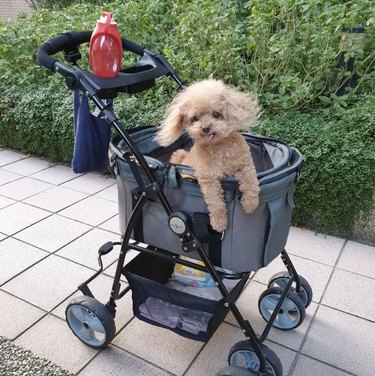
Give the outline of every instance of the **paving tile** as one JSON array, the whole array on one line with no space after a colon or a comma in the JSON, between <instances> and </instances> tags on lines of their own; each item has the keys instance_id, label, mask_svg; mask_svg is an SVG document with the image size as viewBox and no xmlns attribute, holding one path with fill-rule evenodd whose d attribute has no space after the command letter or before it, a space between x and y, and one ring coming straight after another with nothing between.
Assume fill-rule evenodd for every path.
<instances>
[{"instance_id":1,"label":"paving tile","mask_svg":"<svg viewBox=\"0 0 375 376\"><path fill-rule=\"evenodd\" d=\"M248 320L259 337L261 335L267 323L261 316L258 307L259 298L265 289L265 286L254 281L251 281L245 288L237 302L237 306L245 320ZM292 330L281 330L276 328L272 328L267 338L272 341L298 351L309 327L318 305L312 302L305 312L306 316L303 322L299 327ZM238 326L238 324L233 315L229 313L225 321Z\"/></svg>"},{"instance_id":2,"label":"paving tile","mask_svg":"<svg viewBox=\"0 0 375 376\"><path fill-rule=\"evenodd\" d=\"M345 271L336 269L333 274L323 298L322 303L332 307L361 317L375 322L375 294L373 293L375 290L375 279L373 279L355 274Z\"/></svg>"},{"instance_id":3,"label":"paving tile","mask_svg":"<svg viewBox=\"0 0 375 376\"><path fill-rule=\"evenodd\" d=\"M53 212L57 212L87 197L87 195L83 193L64 188L57 186L54 187L26 199L24 202Z\"/></svg>"},{"instance_id":4,"label":"paving tile","mask_svg":"<svg viewBox=\"0 0 375 376\"><path fill-rule=\"evenodd\" d=\"M14 204L6 207L0 210L0 231L5 234L11 235L51 215L52 214L46 211L20 202L17 202Z\"/></svg>"},{"instance_id":5,"label":"paving tile","mask_svg":"<svg viewBox=\"0 0 375 376\"><path fill-rule=\"evenodd\" d=\"M148 324L137 319L134 319L122 330L114 340L113 343L123 349L159 367L178 375L182 375L202 347L202 342L192 341L167 330Z\"/></svg>"},{"instance_id":6,"label":"paving tile","mask_svg":"<svg viewBox=\"0 0 375 376\"><path fill-rule=\"evenodd\" d=\"M118 202L118 198L117 185L115 180L113 180L113 185L95 194L96 197L104 199L111 201Z\"/></svg>"},{"instance_id":7,"label":"paving tile","mask_svg":"<svg viewBox=\"0 0 375 376\"><path fill-rule=\"evenodd\" d=\"M49 252L53 252L72 241L91 229L91 227L81 223L57 215L53 215L16 234L15 237L26 242L39 247Z\"/></svg>"},{"instance_id":8,"label":"paving tile","mask_svg":"<svg viewBox=\"0 0 375 376\"><path fill-rule=\"evenodd\" d=\"M51 184L26 177L23 178L4 185L0 186L0 195L1 195L17 200L22 200L26 198L36 194L53 187Z\"/></svg>"},{"instance_id":9,"label":"paving tile","mask_svg":"<svg viewBox=\"0 0 375 376\"><path fill-rule=\"evenodd\" d=\"M17 339L15 342L18 346L29 349L35 354L41 357L48 359L73 373L77 373L84 365L94 358L98 351L84 344L73 335L65 321L53 316L48 315Z\"/></svg>"},{"instance_id":10,"label":"paving tile","mask_svg":"<svg viewBox=\"0 0 375 376\"><path fill-rule=\"evenodd\" d=\"M117 306L116 309L116 315L115 320L116 328L116 332L118 332L133 318L132 303L131 292L130 292L120 299L116 301ZM103 304L105 304L109 301L110 295L112 288L113 279L109 277L102 274L89 284L89 287L93 294L96 299ZM78 296L82 296L82 293L78 291L73 294L52 311L51 313L65 320L65 312L66 308L72 299ZM128 285L125 283L121 283L121 289L125 288Z\"/></svg>"},{"instance_id":11,"label":"paving tile","mask_svg":"<svg viewBox=\"0 0 375 376\"><path fill-rule=\"evenodd\" d=\"M134 356L123 350L113 346L112 346L105 349L87 365L79 375L82 376L100 376L104 375L119 376L127 375L140 376L170 376L171 373L156 367Z\"/></svg>"},{"instance_id":12,"label":"paving tile","mask_svg":"<svg viewBox=\"0 0 375 376\"><path fill-rule=\"evenodd\" d=\"M21 175L28 176L34 173L47 168L54 164L46 160L41 159L33 157L29 157L15 162L5 166L2 168L5 170L16 173Z\"/></svg>"},{"instance_id":13,"label":"paving tile","mask_svg":"<svg viewBox=\"0 0 375 376\"><path fill-rule=\"evenodd\" d=\"M4 166L22 159L27 158L29 157L26 155L21 154L21 153L10 150L1 150L0 153L0 166Z\"/></svg>"},{"instance_id":14,"label":"paving tile","mask_svg":"<svg viewBox=\"0 0 375 376\"><path fill-rule=\"evenodd\" d=\"M6 197L2 196L0 196L0 209L1 209L12 204L16 202L16 201Z\"/></svg>"},{"instance_id":15,"label":"paving tile","mask_svg":"<svg viewBox=\"0 0 375 376\"><path fill-rule=\"evenodd\" d=\"M315 376L319 375L340 376L350 376L351 374L345 372L333 367L305 356L301 355L298 359L296 366L291 376Z\"/></svg>"},{"instance_id":16,"label":"paving tile","mask_svg":"<svg viewBox=\"0 0 375 376\"><path fill-rule=\"evenodd\" d=\"M324 290L328 282L330 276L333 270L330 266L325 265L309 260L297 256L289 255L299 275L305 278L311 286L313 291L313 301L318 302L320 301ZM286 268L280 258L276 258L273 262L266 267L257 271L254 277L254 280L265 284L268 284L269 279L275 274L281 271L286 271Z\"/></svg>"},{"instance_id":17,"label":"paving tile","mask_svg":"<svg viewBox=\"0 0 375 376\"><path fill-rule=\"evenodd\" d=\"M54 255L51 255L2 286L3 290L11 293L45 310L49 311L62 302L68 296L77 290L77 286L91 275L92 271L84 267L63 259Z\"/></svg>"},{"instance_id":18,"label":"paving tile","mask_svg":"<svg viewBox=\"0 0 375 376\"><path fill-rule=\"evenodd\" d=\"M113 232L117 234L120 234L119 225L119 216L117 215L99 225L100 228Z\"/></svg>"},{"instance_id":19,"label":"paving tile","mask_svg":"<svg viewBox=\"0 0 375 376\"><path fill-rule=\"evenodd\" d=\"M23 177L24 176L11 172L7 171L3 169L0 169L0 186L8 183L19 179Z\"/></svg>"},{"instance_id":20,"label":"paving tile","mask_svg":"<svg viewBox=\"0 0 375 376\"><path fill-rule=\"evenodd\" d=\"M0 243L0 257L1 261L0 266L0 286L7 281L35 263L48 255L48 253L38 249L32 246L12 238L8 238Z\"/></svg>"},{"instance_id":21,"label":"paving tile","mask_svg":"<svg viewBox=\"0 0 375 376\"><path fill-rule=\"evenodd\" d=\"M364 275L371 278L375 278L375 247L351 241L348 241L342 253L337 265L337 268L345 269L345 270Z\"/></svg>"},{"instance_id":22,"label":"paving tile","mask_svg":"<svg viewBox=\"0 0 375 376\"><path fill-rule=\"evenodd\" d=\"M187 372L185 376L216 375L217 372L228 365L228 357L230 349L238 342L245 340L243 333L236 327L223 323L218 329L199 355ZM279 358L283 366L283 374L287 376L295 355L294 351L267 341L266 344Z\"/></svg>"},{"instance_id":23,"label":"paving tile","mask_svg":"<svg viewBox=\"0 0 375 376\"><path fill-rule=\"evenodd\" d=\"M318 234L309 230L291 227L286 246L286 249L288 253L332 266L335 264L337 259L344 244L345 240L343 239L322 234Z\"/></svg>"},{"instance_id":24,"label":"paving tile","mask_svg":"<svg viewBox=\"0 0 375 376\"><path fill-rule=\"evenodd\" d=\"M94 194L105 189L114 184L115 180L111 177L95 174L85 174L63 184L61 185L67 188L75 190L88 194Z\"/></svg>"},{"instance_id":25,"label":"paving tile","mask_svg":"<svg viewBox=\"0 0 375 376\"><path fill-rule=\"evenodd\" d=\"M98 225L116 215L118 211L117 203L92 196L85 199L61 211L59 214L66 217L94 226Z\"/></svg>"},{"instance_id":26,"label":"paving tile","mask_svg":"<svg viewBox=\"0 0 375 376\"><path fill-rule=\"evenodd\" d=\"M324 306L320 306L310 329L308 336L301 353L322 361L347 372L350 372L356 375L374 375L374 363L375 343L373 339L375 338L375 328L374 323L362 319Z\"/></svg>"},{"instance_id":27,"label":"paving tile","mask_svg":"<svg viewBox=\"0 0 375 376\"><path fill-rule=\"evenodd\" d=\"M98 269L98 249L104 244L110 241L120 241L119 237L107 231L96 228L94 228L74 241L70 243L57 252L58 255L67 258L76 262L94 269ZM119 255L119 247L117 246L108 254L102 257L103 264L105 268L117 259Z\"/></svg>"},{"instance_id":28,"label":"paving tile","mask_svg":"<svg viewBox=\"0 0 375 376\"><path fill-rule=\"evenodd\" d=\"M0 290L1 311L0 316L0 335L12 340L19 335L42 317L45 313L44 311L20 299Z\"/></svg>"},{"instance_id":29,"label":"paving tile","mask_svg":"<svg viewBox=\"0 0 375 376\"><path fill-rule=\"evenodd\" d=\"M68 166L58 164L51 167L35 173L31 177L36 179L44 181L52 184L59 185L65 183L78 177L83 174L77 174L72 171L72 169Z\"/></svg>"}]
</instances>

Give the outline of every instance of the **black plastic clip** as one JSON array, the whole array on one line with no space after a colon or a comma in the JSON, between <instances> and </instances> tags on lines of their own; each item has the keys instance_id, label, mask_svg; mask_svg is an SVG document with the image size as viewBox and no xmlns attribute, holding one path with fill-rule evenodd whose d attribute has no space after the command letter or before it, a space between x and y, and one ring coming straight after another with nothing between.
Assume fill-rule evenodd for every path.
<instances>
[{"instance_id":1,"label":"black plastic clip","mask_svg":"<svg viewBox=\"0 0 375 376\"><path fill-rule=\"evenodd\" d=\"M66 60L74 65L76 65L77 61L81 59L82 56L78 48L78 47L73 48L72 46L72 48L65 50L64 51L64 57Z\"/></svg>"}]
</instances>

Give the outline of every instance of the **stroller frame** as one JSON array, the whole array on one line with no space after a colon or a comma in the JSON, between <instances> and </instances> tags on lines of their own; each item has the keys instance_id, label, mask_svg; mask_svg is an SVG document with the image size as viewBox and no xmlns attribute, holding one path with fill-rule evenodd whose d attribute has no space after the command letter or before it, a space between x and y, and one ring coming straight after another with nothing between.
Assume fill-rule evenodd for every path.
<instances>
[{"instance_id":1,"label":"stroller frame","mask_svg":"<svg viewBox=\"0 0 375 376\"><path fill-rule=\"evenodd\" d=\"M133 42L122 39L124 50L130 51L142 57L141 61L135 66L119 74L115 79L102 79L80 68L77 63L81 56L78 48L80 44L86 43L90 40L91 32L70 32L58 36L45 42L38 50L38 61L47 68L64 76L66 84L70 90L78 89L91 99L99 110L101 116L116 132L126 144L131 151L123 154L123 158L128 162L136 178L136 170L139 166L147 179L146 184L136 179L140 189L140 197L135 206L128 221L126 229L121 242L109 242L100 247L98 254L99 270L78 287L85 297L95 298L88 285L103 272L102 257L112 251L115 246L120 246L119 256L109 299L100 309L106 308L113 320L116 314L116 301L130 291L130 285L122 290L120 281L125 263L126 254L132 250L176 264L181 264L210 274L225 301L225 305L232 313L259 361L259 367L258 372L247 370L250 374L264 376L269 375L267 368L267 360L262 349L262 344L266 339L285 300L292 288L298 296L304 289L303 283L285 249L281 253L281 258L287 270L288 279L284 286L282 293L261 335L257 336L249 321L244 319L223 282L223 278L239 279L246 283L252 271L227 275L224 271L217 270L194 233L183 213L174 211L149 167L145 158L126 130L122 126L108 105L103 99L115 97L119 91L131 94L145 90L152 86L155 78L166 76L173 79L180 89L184 87L184 83L178 76L173 68L163 56L152 52ZM137 218L145 204L150 198L157 196L169 218L178 218L185 228L178 232L182 246L187 255L193 250L198 252L204 266L181 259L171 252L147 245L131 242L131 235L136 223ZM108 338L101 344L84 342L90 346L100 348L106 346L114 337L115 331L111 329L109 333L105 333ZM68 67L51 56L61 51L65 51L65 57L72 67ZM100 310L96 310L90 306L92 312L98 316ZM275 375L281 375L280 371L275 371Z\"/></svg>"}]
</instances>

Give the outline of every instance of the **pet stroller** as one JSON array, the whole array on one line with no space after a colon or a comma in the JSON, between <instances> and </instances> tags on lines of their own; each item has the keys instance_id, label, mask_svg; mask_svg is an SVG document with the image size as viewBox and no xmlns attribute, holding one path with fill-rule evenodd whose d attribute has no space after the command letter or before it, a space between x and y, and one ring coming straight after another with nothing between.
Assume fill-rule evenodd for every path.
<instances>
[{"instance_id":1,"label":"pet stroller","mask_svg":"<svg viewBox=\"0 0 375 376\"><path fill-rule=\"evenodd\" d=\"M122 241L105 243L98 251L99 270L78 288L84 294L72 300L66 308L67 323L75 335L84 343L95 348L103 348L111 342L115 335L116 301L131 290L134 315L141 320L168 329L193 340L208 341L230 310L246 338L229 349L228 364L219 375L282 375L282 365L276 354L263 344L272 326L286 331L297 327L304 321L305 311L312 299L312 291L307 281L298 275L284 247L286 243L293 209L293 192L299 173L302 157L299 151L279 141L249 133L242 134L251 147L260 187L260 204L253 214L244 214L239 202L240 195L237 179L228 177L222 181L230 224L224 233L216 233L209 225L207 209L193 170L186 166L167 163L170 156L178 148L190 149L191 141L185 133L170 147L161 147L154 141L155 127L147 127L124 130L112 110L112 100L120 93L134 94L151 88L159 77L166 76L174 80L180 89L185 85L164 57L126 39L122 39L123 49L141 57L135 65L123 70L114 78L100 78L81 68L76 62L81 58L79 46L90 41L91 32L69 32L49 40L39 47L37 56L40 63L47 68L64 76L69 89L80 91L94 103L100 118L105 120L105 124L116 131L110 143L110 159L116 174L119 200L119 212ZM267 323L261 335L257 336L249 321L244 319L235 304L252 272L266 266L280 254L287 270L273 276L259 299L258 305L260 313ZM89 285L103 270L102 257L112 251L116 245L121 247L109 300L104 305L94 298ZM193 275L194 283L175 283L180 270L188 270L191 275L181 273L186 282ZM63 64L51 55L64 51L68 65ZM125 257L131 249L138 254L126 264ZM120 280L124 274L129 284L122 290Z\"/></svg>"}]
</instances>

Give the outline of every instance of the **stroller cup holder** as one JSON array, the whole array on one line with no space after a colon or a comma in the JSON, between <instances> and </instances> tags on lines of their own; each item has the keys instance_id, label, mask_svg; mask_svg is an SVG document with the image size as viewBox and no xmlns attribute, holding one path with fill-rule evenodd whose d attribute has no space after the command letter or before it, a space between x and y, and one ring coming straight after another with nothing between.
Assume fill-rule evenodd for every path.
<instances>
[{"instance_id":1,"label":"stroller cup holder","mask_svg":"<svg viewBox=\"0 0 375 376\"><path fill-rule=\"evenodd\" d=\"M72 32L62 34L49 40L39 47L37 53L37 57L39 62L50 70L58 72L65 77L66 84L70 89L74 90L79 88L92 96L96 95L100 98L105 99L116 97L118 92L133 94L149 89L154 85L156 78L166 75L172 77L181 87L183 83L175 73L173 68L164 57L122 37L123 50L135 53L141 57L140 61L133 66L122 69L115 78L105 78L99 77L88 71L82 69L77 65L77 61L82 57L79 51L79 45L89 42L92 34L90 31L82 32ZM60 51L64 51L65 58L74 66L71 69L51 56Z\"/></svg>"},{"instance_id":2,"label":"stroller cup holder","mask_svg":"<svg viewBox=\"0 0 375 376\"><path fill-rule=\"evenodd\" d=\"M133 94L147 90L155 85L155 79L170 73L168 69L160 63L160 57L157 55L145 49L141 59L136 65L122 69L115 78L105 78L99 77L88 71L84 71L84 76L90 83L93 89L99 97L103 99L116 97L118 92Z\"/></svg>"}]
</instances>

